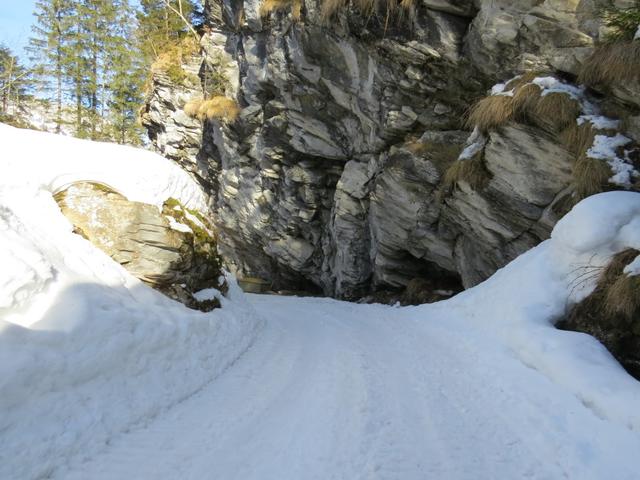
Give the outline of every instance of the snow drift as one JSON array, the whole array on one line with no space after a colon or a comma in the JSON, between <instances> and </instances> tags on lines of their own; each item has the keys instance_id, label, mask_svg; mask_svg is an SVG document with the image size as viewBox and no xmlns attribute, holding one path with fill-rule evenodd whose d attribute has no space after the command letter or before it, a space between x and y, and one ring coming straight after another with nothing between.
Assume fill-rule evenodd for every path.
<instances>
[{"instance_id":1,"label":"snow drift","mask_svg":"<svg viewBox=\"0 0 640 480\"><path fill-rule=\"evenodd\" d=\"M0 125L2 152L0 168L0 479L25 479L46 476L74 455L87 455L132 425L143 423L166 408L192 394L230 365L251 343L261 323L242 299L242 294L232 288L230 299L223 301L223 309L206 314L191 310L147 287L87 241L72 232L72 225L63 217L51 194L78 179L104 182L133 200L159 205L172 196L191 208L206 210L206 198L198 184L176 165L151 152L109 144L90 142Z\"/></svg>"},{"instance_id":2,"label":"snow drift","mask_svg":"<svg viewBox=\"0 0 640 480\"><path fill-rule=\"evenodd\" d=\"M410 308L421 310L423 317L449 322L459 322L471 329L478 329L493 336L497 345L503 344L524 364L536 370L577 397L599 417L640 433L640 384L630 376L598 341L586 334L557 330L553 325L564 316L570 306L584 298L594 290L597 278L593 271L606 265L615 254L627 248L640 248L640 193L617 191L591 196L582 201L555 226L550 239L522 255L481 284L456 296L450 300L427 306Z\"/></svg>"}]
</instances>

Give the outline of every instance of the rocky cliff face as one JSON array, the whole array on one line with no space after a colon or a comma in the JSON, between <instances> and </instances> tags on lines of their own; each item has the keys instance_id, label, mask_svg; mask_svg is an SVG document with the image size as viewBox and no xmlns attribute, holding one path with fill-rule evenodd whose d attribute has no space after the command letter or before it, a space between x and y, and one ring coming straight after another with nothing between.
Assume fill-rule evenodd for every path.
<instances>
[{"instance_id":1,"label":"rocky cliff face","mask_svg":"<svg viewBox=\"0 0 640 480\"><path fill-rule=\"evenodd\" d=\"M418 276L467 287L477 284L516 256L548 237L552 227L575 200L575 158L556 130L515 115L502 125L480 130L468 141L473 125L464 123L469 106L495 84L532 70L572 83L603 32L597 11L613 2L602 0L565 1L547 0L424 0L406 3L380 2L357 8L350 2L221 0L206 2L207 28L202 38L202 55L184 66L199 75L200 83L173 84L159 72L143 119L158 150L195 174L209 189L215 209L220 247L229 265L241 275L267 279L277 288L319 288L327 294L351 299L381 288L401 288ZM212 95L211 79L223 75L226 83L214 93L235 99L241 108L238 120L189 118L182 110L189 99ZM608 97L588 94L573 116L600 113L601 102L628 116L629 136L638 136L638 96L600 91ZM446 180L461 155L463 160L473 154L483 175ZM633 163L627 148L623 162Z\"/></svg>"}]
</instances>

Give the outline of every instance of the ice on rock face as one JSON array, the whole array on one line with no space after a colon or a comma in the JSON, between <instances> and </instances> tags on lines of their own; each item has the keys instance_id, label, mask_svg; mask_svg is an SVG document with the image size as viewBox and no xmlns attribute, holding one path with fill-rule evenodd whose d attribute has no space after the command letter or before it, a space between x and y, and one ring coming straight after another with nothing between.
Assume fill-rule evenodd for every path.
<instances>
[{"instance_id":1,"label":"ice on rock face","mask_svg":"<svg viewBox=\"0 0 640 480\"><path fill-rule=\"evenodd\" d=\"M606 161L612 169L613 175L609 180L611 183L626 187L631 187L632 179L635 174L635 170L633 166L618 155L617 150L627 145L632 141L620 133L614 136L596 135L592 146L587 152L587 156L591 158Z\"/></svg>"},{"instance_id":2,"label":"ice on rock face","mask_svg":"<svg viewBox=\"0 0 640 480\"><path fill-rule=\"evenodd\" d=\"M623 272L628 275L633 276L635 276L640 275L640 255L639 255L629 264L624 268Z\"/></svg>"},{"instance_id":3,"label":"ice on rock face","mask_svg":"<svg viewBox=\"0 0 640 480\"><path fill-rule=\"evenodd\" d=\"M582 125L587 122L591 123L596 129L615 130L619 129L620 122L616 120L600 115L583 115L577 118L577 125Z\"/></svg>"},{"instance_id":4,"label":"ice on rock face","mask_svg":"<svg viewBox=\"0 0 640 480\"><path fill-rule=\"evenodd\" d=\"M592 147L587 151L587 155L591 158L597 159L608 160L617 157L617 149L630 143L632 140L621 134L617 134L613 137L602 135L596 135Z\"/></svg>"},{"instance_id":5,"label":"ice on rock face","mask_svg":"<svg viewBox=\"0 0 640 480\"><path fill-rule=\"evenodd\" d=\"M506 85L506 83L497 83L499 84L495 84L491 89L491 95L496 95L504 92Z\"/></svg>"},{"instance_id":6,"label":"ice on rock face","mask_svg":"<svg viewBox=\"0 0 640 480\"><path fill-rule=\"evenodd\" d=\"M467 140L466 145L462 152L461 152L457 160L468 160L472 158L483 149L487 142L486 138L481 132L478 127L475 127L471 135Z\"/></svg>"}]
</instances>

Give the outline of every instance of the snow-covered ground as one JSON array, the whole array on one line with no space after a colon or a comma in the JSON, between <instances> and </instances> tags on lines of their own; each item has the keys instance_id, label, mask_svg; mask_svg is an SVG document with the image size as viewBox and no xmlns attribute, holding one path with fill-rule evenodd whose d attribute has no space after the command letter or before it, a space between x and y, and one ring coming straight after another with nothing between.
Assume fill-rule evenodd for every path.
<instances>
[{"instance_id":1,"label":"snow-covered ground","mask_svg":"<svg viewBox=\"0 0 640 480\"><path fill-rule=\"evenodd\" d=\"M640 193L614 192L587 198L556 226L552 238L517 259L481 285L439 304L405 308L354 304L328 300L244 295L235 289L221 309L207 314L191 311L144 286L74 233L59 211L50 194L73 179L99 179L132 198L158 204L171 195L204 209L205 199L186 174L158 156L126 148L18 131L0 125L3 154L0 166L0 478L5 479L296 479L637 479L640 468L640 384L627 375L599 343L587 335L556 330L553 325L569 304L588 294L594 283L580 280L585 267L604 265L613 253L630 246L640 248Z\"/></svg>"},{"instance_id":2,"label":"snow-covered ground","mask_svg":"<svg viewBox=\"0 0 640 480\"><path fill-rule=\"evenodd\" d=\"M205 314L188 309L144 285L84 239L72 233L72 227L62 215L51 194L74 180L101 180L132 199L160 205L168 197L176 197L193 208L205 208L205 195L183 170L163 158L146 151L11 128L0 124L0 335L0 480L43 478L73 457L82 457L102 449L114 436L136 425L144 425L166 409L188 397L221 373L249 347L262 323L243 299L241 292L233 291L232 299L224 302L224 309Z\"/></svg>"}]
</instances>

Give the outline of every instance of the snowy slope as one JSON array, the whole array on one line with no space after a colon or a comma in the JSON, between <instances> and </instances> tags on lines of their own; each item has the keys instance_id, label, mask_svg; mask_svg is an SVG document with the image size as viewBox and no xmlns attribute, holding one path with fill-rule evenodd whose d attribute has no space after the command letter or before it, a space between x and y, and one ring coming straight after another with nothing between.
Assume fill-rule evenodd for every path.
<instances>
[{"instance_id":1,"label":"snowy slope","mask_svg":"<svg viewBox=\"0 0 640 480\"><path fill-rule=\"evenodd\" d=\"M64 219L51 195L55 190L76 179L103 181L133 199L160 205L170 195L195 208L206 208L204 193L188 175L170 162L150 152L0 126L0 267L0 471L0 479L38 478L77 454L86 455L135 423L143 423L196 391L229 366L252 342L261 323L237 291L234 300L225 302L224 310L206 314L192 311L148 288L82 238L72 233L72 226Z\"/></svg>"},{"instance_id":2,"label":"snowy slope","mask_svg":"<svg viewBox=\"0 0 640 480\"><path fill-rule=\"evenodd\" d=\"M484 283L443 303L406 308L353 304L322 299L247 296L235 291L222 310L207 314L190 311L142 285L81 238L74 235L50 196L52 191L75 178L102 180L124 193L157 204L168 194L202 206L206 200L186 175L158 156L133 150L14 130L0 126L0 141L13 146L15 158L0 158L0 318L0 479L223 479L227 480L386 479L637 479L640 468L640 387L592 337L553 328L569 304L588 294L594 285L580 279L585 267L604 265L613 254L627 247L640 248L640 193L611 192L587 198L556 226L551 239L515 260ZM113 167L91 164L92 158L102 163L114 157ZM117 171L126 168L131 175L121 179ZM49 166L45 153L60 163Z\"/></svg>"}]
</instances>

